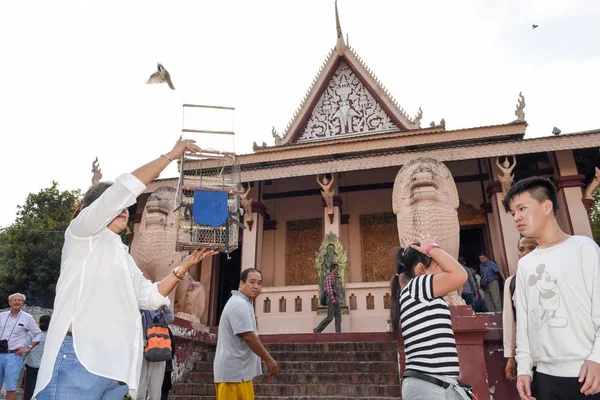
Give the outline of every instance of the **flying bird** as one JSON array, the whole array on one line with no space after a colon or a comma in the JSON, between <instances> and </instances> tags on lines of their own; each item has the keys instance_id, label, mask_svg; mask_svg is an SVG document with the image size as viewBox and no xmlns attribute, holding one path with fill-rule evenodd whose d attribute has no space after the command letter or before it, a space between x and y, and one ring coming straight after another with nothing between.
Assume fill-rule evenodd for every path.
<instances>
[{"instance_id":1,"label":"flying bird","mask_svg":"<svg viewBox=\"0 0 600 400\"><path fill-rule=\"evenodd\" d=\"M533 24L532 25L532 29L536 29L539 25Z\"/></svg>"},{"instance_id":2,"label":"flying bird","mask_svg":"<svg viewBox=\"0 0 600 400\"><path fill-rule=\"evenodd\" d=\"M158 84L166 82L168 85L170 89L175 90L175 88L172 83L170 76L170 75L166 69L159 63L158 64L158 68L157 72L153 73L150 77L147 82L149 84Z\"/></svg>"}]
</instances>

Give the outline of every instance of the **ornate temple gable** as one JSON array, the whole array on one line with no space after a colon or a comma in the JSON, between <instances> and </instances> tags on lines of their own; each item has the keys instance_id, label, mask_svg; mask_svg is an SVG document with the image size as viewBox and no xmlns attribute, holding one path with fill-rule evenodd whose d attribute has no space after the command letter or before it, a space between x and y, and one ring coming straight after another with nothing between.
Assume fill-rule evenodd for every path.
<instances>
[{"instance_id":1,"label":"ornate temple gable","mask_svg":"<svg viewBox=\"0 0 600 400\"><path fill-rule=\"evenodd\" d=\"M301 143L343 136L352 136L376 133L392 132L401 130L392 120L349 67L346 62L342 61L335 72L313 110L304 130L296 142Z\"/></svg>"},{"instance_id":2,"label":"ornate temple gable","mask_svg":"<svg viewBox=\"0 0 600 400\"><path fill-rule=\"evenodd\" d=\"M340 26L336 4L336 17L337 39L336 46L329 54L282 135L273 130L276 146L346 137L412 130L420 127L421 112L413 119L404 111L352 48L345 43Z\"/></svg>"}]
</instances>

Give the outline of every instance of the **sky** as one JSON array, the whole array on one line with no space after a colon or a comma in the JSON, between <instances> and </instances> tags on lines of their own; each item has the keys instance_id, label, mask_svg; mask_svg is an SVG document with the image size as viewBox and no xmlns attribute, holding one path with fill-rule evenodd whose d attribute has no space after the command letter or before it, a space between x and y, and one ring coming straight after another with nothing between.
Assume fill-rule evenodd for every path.
<instances>
[{"instance_id":1,"label":"sky","mask_svg":"<svg viewBox=\"0 0 600 400\"><path fill-rule=\"evenodd\" d=\"M112 180L170 150L184 127L205 128L202 121L218 119L221 128L236 130L235 139L228 137L217 142L206 134L195 137L203 147L214 147L243 154L252 152L252 142L273 144L272 126L282 133L336 39L334 0L248 0L140 1L33 0L25 2L0 2L0 77L0 175L2 186L0 201L0 226L10 225L28 193L49 187L54 179L62 190L87 189L91 182L91 163L98 156L104 180ZM555 125L565 133L600 128L597 94L600 90L600 23L600 2L593 0L466 0L451 2L444 0L338 0L342 31L351 45L402 106L413 117L422 106L424 127L445 118L447 130L505 123L514 120L518 94L522 91L526 101L527 138L547 136ZM234 106L236 111L206 117L182 113L182 103ZM165 85L145 85L145 81L155 70L158 61L170 72L176 91L172 91ZM171 165L160 178L176 176L176 167Z\"/></svg>"}]
</instances>

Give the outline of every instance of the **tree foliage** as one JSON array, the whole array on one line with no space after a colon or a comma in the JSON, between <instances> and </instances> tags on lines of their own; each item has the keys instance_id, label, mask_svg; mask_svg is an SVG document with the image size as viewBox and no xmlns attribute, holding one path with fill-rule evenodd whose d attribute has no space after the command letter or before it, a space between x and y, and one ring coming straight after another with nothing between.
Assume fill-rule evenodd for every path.
<instances>
[{"instance_id":1,"label":"tree foliage","mask_svg":"<svg viewBox=\"0 0 600 400\"><path fill-rule=\"evenodd\" d=\"M59 191L58 183L53 181L52 186L41 190L37 193L30 193L26 199L24 205L18 206L17 217L14 223L0 232L0 305L6 300L8 295L15 292L20 292L26 295L28 304L49 307L53 306L56 284L60 270L61 253L64 242L64 232L68 226L77 201L80 195L80 191Z\"/></svg>"},{"instance_id":2,"label":"tree foliage","mask_svg":"<svg viewBox=\"0 0 600 400\"><path fill-rule=\"evenodd\" d=\"M600 244L600 188L593 193L594 202L590 210L590 216L592 227L593 235L596 242Z\"/></svg>"}]
</instances>

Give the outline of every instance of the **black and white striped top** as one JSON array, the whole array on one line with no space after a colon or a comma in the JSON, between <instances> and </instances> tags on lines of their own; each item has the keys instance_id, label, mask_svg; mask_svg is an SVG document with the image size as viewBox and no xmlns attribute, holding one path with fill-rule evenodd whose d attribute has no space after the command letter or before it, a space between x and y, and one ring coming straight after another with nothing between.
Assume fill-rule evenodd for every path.
<instances>
[{"instance_id":1,"label":"black and white striped top","mask_svg":"<svg viewBox=\"0 0 600 400\"><path fill-rule=\"evenodd\" d=\"M459 363L454 334L452 328L450 311L445 301L441 297L433 298L433 281L434 275L421 275L410 280L406 287L402 290L400 298L400 323L405 350L406 364L405 368L435 375L459 376Z\"/></svg>"}]
</instances>

